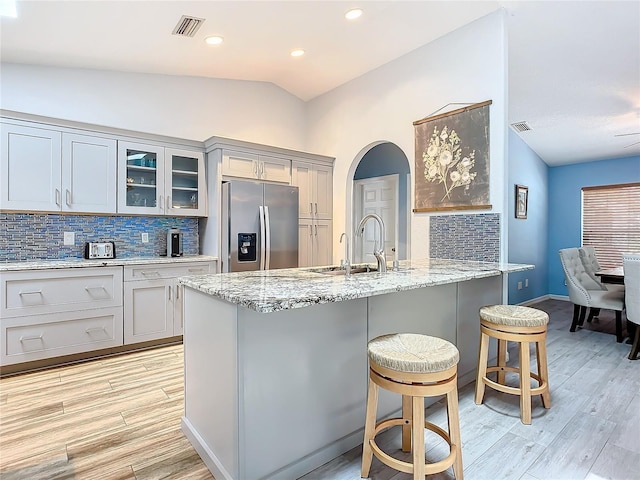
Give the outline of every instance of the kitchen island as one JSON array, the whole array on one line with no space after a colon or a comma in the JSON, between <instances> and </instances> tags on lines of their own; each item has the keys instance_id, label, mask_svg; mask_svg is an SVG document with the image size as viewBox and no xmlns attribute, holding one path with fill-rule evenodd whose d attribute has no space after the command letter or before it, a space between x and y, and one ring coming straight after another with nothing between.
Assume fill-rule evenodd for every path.
<instances>
[{"instance_id":1,"label":"kitchen island","mask_svg":"<svg viewBox=\"0 0 640 480\"><path fill-rule=\"evenodd\" d=\"M294 479L314 469L362 442L368 375L366 347L369 339L390 332L413 332L437 336L453 342L460 349L459 386L474 380L479 334L478 310L482 305L502 303L504 273L533 269L532 265L507 264L428 259L400 262L398 270L352 274L349 278L334 268L304 268L182 277L179 282L184 285L185 407L182 429L217 480ZM378 417L387 416L400 408L399 397L389 392L380 392Z\"/></svg>"}]
</instances>

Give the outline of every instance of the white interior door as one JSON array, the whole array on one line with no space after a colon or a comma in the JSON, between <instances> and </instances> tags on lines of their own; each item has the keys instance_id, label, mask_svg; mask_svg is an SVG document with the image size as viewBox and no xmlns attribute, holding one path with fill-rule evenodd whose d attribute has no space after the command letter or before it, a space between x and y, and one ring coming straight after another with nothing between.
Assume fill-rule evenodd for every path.
<instances>
[{"instance_id":1,"label":"white interior door","mask_svg":"<svg viewBox=\"0 0 640 480\"><path fill-rule=\"evenodd\" d=\"M355 200L354 229L365 214L375 213L381 217L385 226L385 247L386 257L389 262L395 259L397 249L398 227L398 212L399 208L398 201L399 176L395 174L386 176L363 179L354 181ZM358 263L365 262L376 262L373 252L376 241L379 237L377 221L369 220L365 226L363 237L354 236L354 262Z\"/></svg>"}]
</instances>

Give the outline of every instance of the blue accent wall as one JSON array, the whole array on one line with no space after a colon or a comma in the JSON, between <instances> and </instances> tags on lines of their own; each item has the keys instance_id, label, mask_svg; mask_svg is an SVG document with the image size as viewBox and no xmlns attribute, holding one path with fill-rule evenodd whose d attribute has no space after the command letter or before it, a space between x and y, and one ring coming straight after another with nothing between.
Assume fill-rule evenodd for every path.
<instances>
[{"instance_id":1,"label":"blue accent wall","mask_svg":"<svg viewBox=\"0 0 640 480\"><path fill-rule=\"evenodd\" d=\"M534 264L536 269L522 272L515 272L508 275L508 304L519 304L546 295L548 291L547 250L548 208L548 174L549 168L535 152L529 148L515 132L509 130L508 144L509 158L509 180L508 249L508 262L513 263ZM528 187L528 210L526 219L515 219L515 184ZM522 285L522 290L517 288L519 281Z\"/></svg>"},{"instance_id":2,"label":"blue accent wall","mask_svg":"<svg viewBox=\"0 0 640 480\"><path fill-rule=\"evenodd\" d=\"M640 182L640 156L630 157L554 167L549 168L549 205L548 255L547 259L548 271L548 293L555 295L568 295L564 280L564 275L560 262L558 252L561 248L577 247L581 246L581 187Z\"/></svg>"},{"instance_id":3,"label":"blue accent wall","mask_svg":"<svg viewBox=\"0 0 640 480\"><path fill-rule=\"evenodd\" d=\"M178 228L183 234L183 255L198 255L199 248L198 218L176 217L122 216L100 216L78 215L0 213L0 262L7 262L71 258L83 258L84 243L91 241L115 241L116 257L123 258L130 257L166 255L166 235L169 228ZM75 245L70 246L63 245L63 232L75 232ZM149 243L141 243L141 235L145 231L149 237Z\"/></svg>"}]
</instances>

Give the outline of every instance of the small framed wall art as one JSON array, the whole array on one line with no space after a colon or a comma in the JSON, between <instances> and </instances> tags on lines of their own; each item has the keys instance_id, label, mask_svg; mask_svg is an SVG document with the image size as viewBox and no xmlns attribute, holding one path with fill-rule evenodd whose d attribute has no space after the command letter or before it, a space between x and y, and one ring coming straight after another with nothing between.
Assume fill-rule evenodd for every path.
<instances>
[{"instance_id":1,"label":"small framed wall art","mask_svg":"<svg viewBox=\"0 0 640 480\"><path fill-rule=\"evenodd\" d=\"M515 184L515 218L520 219L527 219L528 201L528 187L521 185Z\"/></svg>"}]
</instances>

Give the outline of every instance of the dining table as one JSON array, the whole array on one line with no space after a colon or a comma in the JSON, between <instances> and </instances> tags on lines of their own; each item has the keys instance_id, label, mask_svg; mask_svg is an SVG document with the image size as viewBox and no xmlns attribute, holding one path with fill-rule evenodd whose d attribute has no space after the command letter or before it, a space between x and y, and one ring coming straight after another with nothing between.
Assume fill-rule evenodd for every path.
<instances>
[{"instance_id":1,"label":"dining table","mask_svg":"<svg viewBox=\"0 0 640 480\"><path fill-rule=\"evenodd\" d=\"M624 285L624 273L623 266L617 266L619 267L614 267L600 270L595 272L596 276L600 277L602 283L617 284Z\"/></svg>"}]
</instances>

